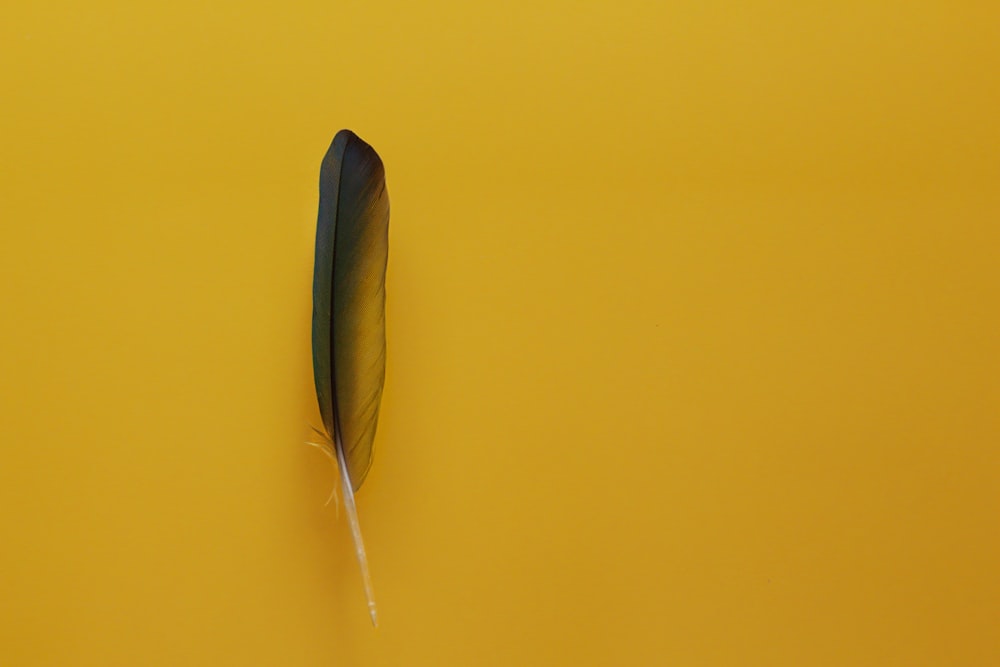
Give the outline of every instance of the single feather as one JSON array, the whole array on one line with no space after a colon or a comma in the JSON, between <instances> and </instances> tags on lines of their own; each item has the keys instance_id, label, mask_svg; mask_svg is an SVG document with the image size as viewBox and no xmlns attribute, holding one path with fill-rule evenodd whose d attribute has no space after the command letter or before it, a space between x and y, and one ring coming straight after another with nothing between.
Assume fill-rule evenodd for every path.
<instances>
[{"instance_id":1,"label":"single feather","mask_svg":"<svg viewBox=\"0 0 1000 667\"><path fill-rule=\"evenodd\" d=\"M378 624L368 567L353 495L360 488L370 468L385 372L385 274L387 265L389 204L382 161L373 149L349 130L339 131L322 161L314 270L312 340L315 385L324 429L335 451L341 478L341 489L361 571L372 622Z\"/></svg>"}]
</instances>

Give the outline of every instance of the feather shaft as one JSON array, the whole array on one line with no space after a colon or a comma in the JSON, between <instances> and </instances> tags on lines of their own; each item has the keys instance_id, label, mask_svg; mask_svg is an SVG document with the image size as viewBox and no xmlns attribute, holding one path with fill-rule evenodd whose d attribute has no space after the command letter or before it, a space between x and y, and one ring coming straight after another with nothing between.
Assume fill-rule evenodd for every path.
<instances>
[{"instance_id":1,"label":"feather shaft","mask_svg":"<svg viewBox=\"0 0 1000 667\"><path fill-rule=\"evenodd\" d=\"M335 444L340 472L341 486L345 511L352 535L356 555L360 569L370 617L374 627L378 627L376 606L366 552L361 532L359 519L356 508L353 488L343 448L338 437Z\"/></svg>"}]
</instances>

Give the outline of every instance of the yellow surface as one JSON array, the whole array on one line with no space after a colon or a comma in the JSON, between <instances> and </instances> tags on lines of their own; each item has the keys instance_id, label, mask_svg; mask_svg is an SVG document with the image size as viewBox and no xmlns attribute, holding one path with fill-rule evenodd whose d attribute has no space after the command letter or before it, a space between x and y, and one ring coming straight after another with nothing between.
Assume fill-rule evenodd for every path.
<instances>
[{"instance_id":1,"label":"yellow surface","mask_svg":"<svg viewBox=\"0 0 1000 667\"><path fill-rule=\"evenodd\" d=\"M0 26L0 665L1000 665L1000 162L1000 12L994 3L641 3L139 2L7 3ZM340 127L352 127L384 157L393 207L389 285L389 366L374 468L358 498L383 626L371 630L345 523L321 503L336 478L325 458L301 444L317 420L309 352L310 286L319 161Z\"/></svg>"}]
</instances>

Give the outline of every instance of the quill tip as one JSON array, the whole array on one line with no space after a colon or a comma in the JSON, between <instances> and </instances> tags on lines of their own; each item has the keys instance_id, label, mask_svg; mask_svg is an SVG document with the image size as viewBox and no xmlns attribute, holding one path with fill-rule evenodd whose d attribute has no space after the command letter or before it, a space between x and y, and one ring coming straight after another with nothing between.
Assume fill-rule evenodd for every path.
<instances>
[{"instance_id":1,"label":"quill tip","mask_svg":"<svg viewBox=\"0 0 1000 667\"><path fill-rule=\"evenodd\" d=\"M375 606L373 603L369 605L369 611L371 620L374 628L378 627L377 615L377 611Z\"/></svg>"}]
</instances>

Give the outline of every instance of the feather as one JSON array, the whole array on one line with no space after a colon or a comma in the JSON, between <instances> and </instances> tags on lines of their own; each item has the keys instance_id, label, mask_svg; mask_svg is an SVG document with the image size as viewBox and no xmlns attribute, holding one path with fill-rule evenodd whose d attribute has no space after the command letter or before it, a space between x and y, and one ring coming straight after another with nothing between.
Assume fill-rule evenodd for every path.
<instances>
[{"instance_id":1,"label":"feather","mask_svg":"<svg viewBox=\"0 0 1000 667\"><path fill-rule=\"evenodd\" d=\"M360 567L373 625L378 623L365 551L353 496L364 482L371 464L385 371L385 275L387 263L389 204L382 161L373 149L349 130L339 131L322 161L314 269L312 334L314 378L325 435L331 442L340 473L342 495Z\"/></svg>"}]
</instances>

